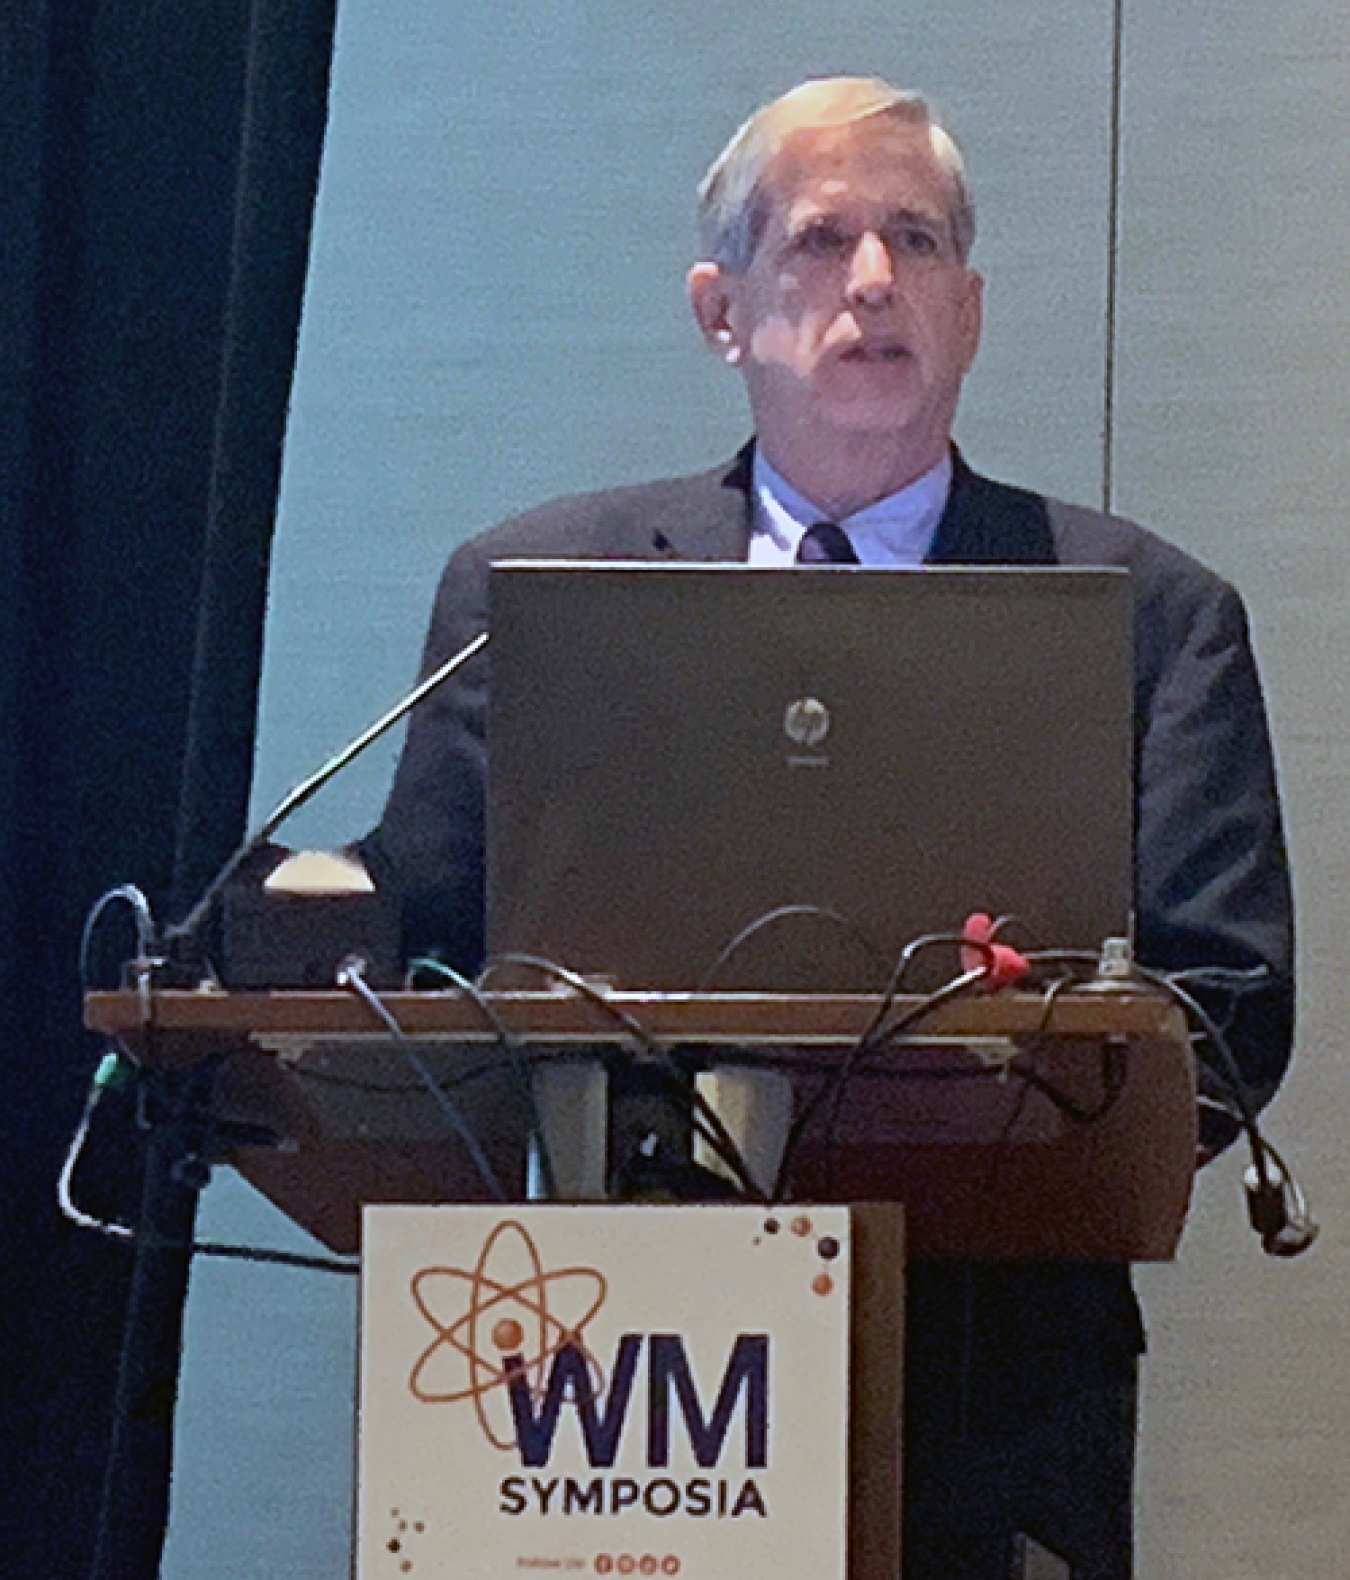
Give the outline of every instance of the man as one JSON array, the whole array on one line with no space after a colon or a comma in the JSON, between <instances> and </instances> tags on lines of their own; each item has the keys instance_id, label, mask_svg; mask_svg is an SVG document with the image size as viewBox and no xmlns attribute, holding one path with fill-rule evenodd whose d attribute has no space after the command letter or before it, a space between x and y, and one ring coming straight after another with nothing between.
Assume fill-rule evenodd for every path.
<instances>
[{"instance_id":1,"label":"man","mask_svg":"<svg viewBox=\"0 0 1350 1580\"><path fill-rule=\"evenodd\" d=\"M1292 1023L1290 894L1268 736L1242 608L1233 590L1179 551L1134 525L993 483L974 474L950 445L959 394L980 342L983 282L968 262L975 224L960 154L918 97L863 78L806 83L751 118L714 164L700 191L703 257L688 277L693 313L710 348L743 375L756 425L756 443L728 466L694 477L555 502L501 527L457 552L440 588L424 663L430 669L485 625L487 565L510 556L667 557L789 565L816 552L878 566L956 563L1123 565L1132 572L1136 602L1137 894L1140 957L1161 968L1206 965L1265 971L1261 986L1232 1007L1229 1032L1256 1097L1269 1097L1287 1064ZM1139 1315L1123 1270L1094 1266L913 1268L908 1345L905 1572L909 1580L1006 1580L1015 1534L1024 1531L1065 1556L1077 1580L1120 1580L1130 1574L1132 1463ZM469 967L482 956L484 670L482 665L415 716L382 825L367 846L372 862L402 893L411 943L438 946Z\"/></svg>"}]
</instances>

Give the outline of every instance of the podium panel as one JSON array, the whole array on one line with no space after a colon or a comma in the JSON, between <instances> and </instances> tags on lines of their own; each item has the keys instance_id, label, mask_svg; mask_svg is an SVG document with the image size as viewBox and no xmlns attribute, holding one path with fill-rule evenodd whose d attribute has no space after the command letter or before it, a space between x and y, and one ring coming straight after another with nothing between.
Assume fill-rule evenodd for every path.
<instances>
[{"instance_id":1,"label":"podium panel","mask_svg":"<svg viewBox=\"0 0 1350 1580\"><path fill-rule=\"evenodd\" d=\"M370 1207L364 1231L358 1580L421 1572L467 1580L516 1580L523 1570L590 1576L738 1576L745 1580L777 1580L783 1573L875 1580L898 1578L902 1245L896 1208L702 1206Z\"/></svg>"}]
</instances>

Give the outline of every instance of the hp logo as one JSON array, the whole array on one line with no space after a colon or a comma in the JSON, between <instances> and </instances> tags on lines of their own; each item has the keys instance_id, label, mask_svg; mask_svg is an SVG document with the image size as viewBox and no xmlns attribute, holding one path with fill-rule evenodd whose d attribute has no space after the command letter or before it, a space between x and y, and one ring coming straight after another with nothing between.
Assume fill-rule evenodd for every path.
<instances>
[{"instance_id":1,"label":"hp logo","mask_svg":"<svg viewBox=\"0 0 1350 1580\"><path fill-rule=\"evenodd\" d=\"M804 697L793 701L787 707L784 717L784 732L795 745L809 749L819 746L827 736L831 722L829 711L824 703L813 697Z\"/></svg>"}]
</instances>

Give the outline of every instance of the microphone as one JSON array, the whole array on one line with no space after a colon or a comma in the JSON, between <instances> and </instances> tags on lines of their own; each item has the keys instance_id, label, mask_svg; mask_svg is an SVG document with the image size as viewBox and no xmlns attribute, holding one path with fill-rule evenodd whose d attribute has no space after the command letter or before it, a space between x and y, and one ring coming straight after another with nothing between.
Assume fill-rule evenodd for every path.
<instances>
[{"instance_id":1,"label":"microphone","mask_svg":"<svg viewBox=\"0 0 1350 1580\"><path fill-rule=\"evenodd\" d=\"M285 821L304 806L337 775L424 700L469 663L489 644L489 632L483 631L443 663L392 708L307 778L293 788L260 825L233 853L181 923L170 925L163 936L163 953L169 961L183 965L197 964L192 951L199 934L227 886L249 859L262 849Z\"/></svg>"}]
</instances>

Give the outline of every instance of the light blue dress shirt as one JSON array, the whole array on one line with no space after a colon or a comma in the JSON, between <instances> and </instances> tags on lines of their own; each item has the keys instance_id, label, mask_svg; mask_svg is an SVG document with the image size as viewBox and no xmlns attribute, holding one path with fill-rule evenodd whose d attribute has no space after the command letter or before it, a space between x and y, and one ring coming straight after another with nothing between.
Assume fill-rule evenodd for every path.
<instances>
[{"instance_id":1,"label":"light blue dress shirt","mask_svg":"<svg viewBox=\"0 0 1350 1580\"><path fill-rule=\"evenodd\" d=\"M836 523L846 532L863 567L916 567L923 563L932 546L949 495L954 469L949 453L937 466L903 489ZM795 563L798 544L806 529L823 519L823 512L792 487L756 449L753 473L753 529L747 563L762 566L783 566Z\"/></svg>"}]
</instances>

